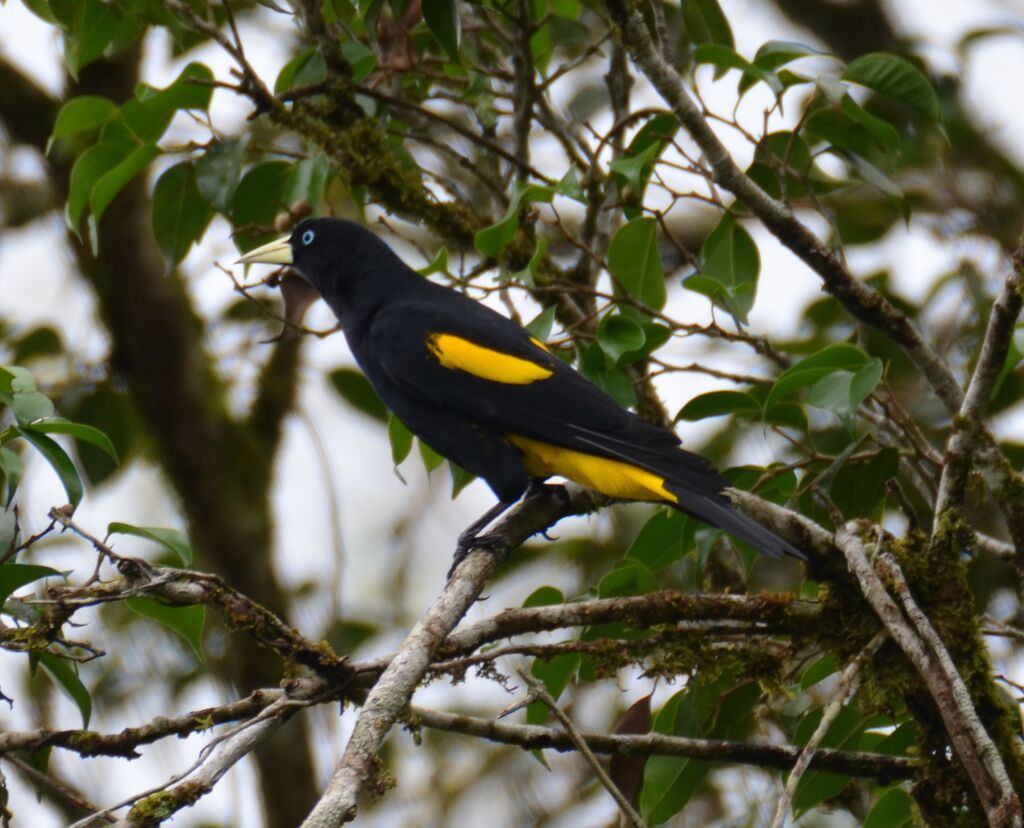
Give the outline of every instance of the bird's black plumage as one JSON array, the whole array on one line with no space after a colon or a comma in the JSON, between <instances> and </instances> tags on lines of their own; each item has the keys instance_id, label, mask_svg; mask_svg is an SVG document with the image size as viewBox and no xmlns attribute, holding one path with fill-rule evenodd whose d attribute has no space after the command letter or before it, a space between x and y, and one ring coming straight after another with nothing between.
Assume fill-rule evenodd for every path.
<instances>
[{"instance_id":1,"label":"bird's black plumage","mask_svg":"<svg viewBox=\"0 0 1024 828\"><path fill-rule=\"evenodd\" d=\"M524 494L532 478L562 475L615 496L664 501L727 531L770 556L805 556L796 548L732 507L724 491L729 484L706 459L681 448L674 433L642 421L557 357L516 323L458 292L431 282L413 271L380 239L356 222L325 218L301 221L290 236L242 257L247 262L289 263L306 278L336 314L355 359L383 401L408 428L436 451L485 480L503 503L512 503Z\"/></svg>"}]
</instances>

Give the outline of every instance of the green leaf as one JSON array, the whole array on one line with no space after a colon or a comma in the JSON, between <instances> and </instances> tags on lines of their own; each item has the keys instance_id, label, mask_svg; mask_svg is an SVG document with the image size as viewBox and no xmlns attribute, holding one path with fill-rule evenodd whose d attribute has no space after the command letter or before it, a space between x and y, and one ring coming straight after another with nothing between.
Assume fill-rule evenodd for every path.
<instances>
[{"instance_id":1,"label":"green leaf","mask_svg":"<svg viewBox=\"0 0 1024 828\"><path fill-rule=\"evenodd\" d=\"M540 265L543 260L547 247L546 239L538 238L535 250L525 268L502 279L502 281L518 281L532 288L535 287L535 276Z\"/></svg>"},{"instance_id":2,"label":"green leaf","mask_svg":"<svg viewBox=\"0 0 1024 828\"><path fill-rule=\"evenodd\" d=\"M245 140L237 138L227 138L207 147L205 153L195 161L195 175L197 188L204 199L213 207L222 213L228 213L232 198L238 186L246 144Z\"/></svg>"},{"instance_id":3,"label":"green leaf","mask_svg":"<svg viewBox=\"0 0 1024 828\"><path fill-rule=\"evenodd\" d=\"M6 479L7 493L5 507L9 506L17 490L24 473L23 463L18 454L5 447L0 446L0 471Z\"/></svg>"},{"instance_id":4,"label":"green leaf","mask_svg":"<svg viewBox=\"0 0 1024 828\"><path fill-rule=\"evenodd\" d=\"M20 534L17 513L6 506L0 509L0 554L6 553L13 549L17 542ZM2 566L0 566L0 581L2 581ZM0 600L0 607L2 607L2 600Z\"/></svg>"},{"instance_id":5,"label":"green leaf","mask_svg":"<svg viewBox=\"0 0 1024 828\"><path fill-rule=\"evenodd\" d=\"M656 111L631 140L624 156L611 162L610 169L617 174L617 184L623 204L623 211L628 219L634 219L643 215L641 207L648 184L658 158L670 144L679 128L679 124L673 113Z\"/></svg>"},{"instance_id":6,"label":"green leaf","mask_svg":"<svg viewBox=\"0 0 1024 828\"><path fill-rule=\"evenodd\" d=\"M870 357L861 349L848 343L835 343L793 365L781 374L772 387L764 403L764 410L769 410L796 391L814 384L823 377L838 370L858 371L870 361Z\"/></svg>"},{"instance_id":7,"label":"green leaf","mask_svg":"<svg viewBox=\"0 0 1024 828\"><path fill-rule=\"evenodd\" d=\"M660 152L661 148L658 143L653 143L634 155L626 155L611 162L609 166L610 170L625 179L626 184L632 187L637 194L642 194L647 180L654 165L654 160Z\"/></svg>"},{"instance_id":8,"label":"green leaf","mask_svg":"<svg viewBox=\"0 0 1024 828\"><path fill-rule=\"evenodd\" d=\"M843 80L856 83L901 101L929 120L938 121L942 115L938 98L928 78L910 62L893 54L883 53L871 53L853 60L847 67L842 76Z\"/></svg>"},{"instance_id":9,"label":"green leaf","mask_svg":"<svg viewBox=\"0 0 1024 828\"><path fill-rule=\"evenodd\" d=\"M891 447L882 450L874 457L867 461L848 462L837 471L829 490L830 497L846 519L865 518L880 520L884 512L886 497L886 483L897 475L899 464L899 451Z\"/></svg>"},{"instance_id":10,"label":"green leaf","mask_svg":"<svg viewBox=\"0 0 1024 828\"><path fill-rule=\"evenodd\" d=\"M232 199L231 217L236 227L251 224L271 224L280 210L282 193L287 179L291 172L291 165L284 161L275 160L258 163L249 168L242 178Z\"/></svg>"},{"instance_id":11,"label":"green leaf","mask_svg":"<svg viewBox=\"0 0 1024 828\"><path fill-rule=\"evenodd\" d=\"M41 579L54 576L63 577L62 573L47 566L8 562L0 566L0 608L15 591L28 584ZM0 552L6 551L6 544L0 547ZM11 511L2 514L14 515Z\"/></svg>"},{"instance_id":12,"label":"green leaf","mask_svg":"<svg viewBox=\"0 0 1024 828\"><path fill-rule=\"evenodd\" d=\"M23 367L14 365L10 365L5 368L5 373L10 376L10 384L8 390L14 394L29 393L37 390L37 386L31 371Z\"/></svg>"},{"instance_id":13,"label":"green leaf","mask_svg":"<svg viewBox=\"0 0 1024 828\"><path fill-rule=\"evenodd\" d=\"M850 161L858 176L866 183L874 187L898 204L905 204L904 194L900 186L880 169L855 153L848 153L844 156ZM903 206L901 210L905 218L909 213L909 207Z\"/></svg>"},{"instance_id":14,"label":"green leaf","mask_svg":"<svg viewBox=\"0 0 1024 828\"><path fill-rule=\"evenodd\" d=\"M809 770L801 780L793 799L794 814L800 814L821 803L838 795L850 782L850 776L840 774ZM856 709L857 705L852 703L842 709L822 739L821 747L851 750L857 750L861 736L868 721ZM804 745L820 723L822 716L822 709L816 709L804 716L796 730L794 741L798 745Z\"/></svg>"},{"instance_id":15,"label":"green leaf","mask_svg":"<svg viewBox=\"0 0 1024 828\"><path fill-rule=\"evenodd\" d=\"M425 277L437 273L448 273L449 269L449 254L447 248L442 246L437 252L433 260L425 267L417 270L420 275Z\"/></svg>"},{"instance_id":16,"label":"green leaf","mask_svg":"<svg viewBox=\"0 0 1024 828\"><path fill-rule=\"evenodd\" d=\"M643 347L645 340L644 330L638 323L627 317L620 314L608 314L602 319L597 332L597 341L612 363L618 364L623 356L629 352L637 350Z\"/></svg>"},{"instance_id":17,"label":"green leaf","mask_svg":"<svg viewBox=\"0 0 1024 828\"><path fill-rule=\"evenodd\" d=\"M583 204L587 202L586 196L579 179L579 172L575 165L572 165L555 186L555 194L569 198Z\"/></svg>"},{"instance_id":18,"label":"green leaf","mask_svg":"<svg viewBox=\"0 0 1024 828\"><path fill-rule=\"evenodd\" d=\"M22 363L37 357L60 356L64 354L64 346L60 333L50 325L42 325L31 329L15 339L10 343L13 349L13 362Z\"/></svg>"},{"instance_id":19,"label":"green leaf","mask_svg":"<svg viewBox=\"0 0 1024 828\"><path fill-rule=\"evenodd\" d=\"M373 72L377 65L377 56L369 47L355 40L350 40L341 44L340 49L342 56L352 69L352 81L356 83L362 82Z\"/></svg>"},{"instance_id":20,"label":"green leaf","mask_svg":"<svg viewBox=\"0 0 1024 828\"><path fill-rule=\"evenodd\" d=\"M278 95L293 88L316 84L326 79L327 75L326 62L322 53L317 47L311 47L299 53L282 68L275 82L274 91Z\"/></svg>"},{"instance_id":21,"label":"green leaf","mask_svg":"<svg viewBox=\"0 0 1024 828\"><path fill-rule=\"evenodd\" d=\"M837 659L833 654L829 653L819 658L815 661L806 669L801 677L800 684L800 689L805 690L809 688L828 677L839 671L839 665Z\"/></svg>"},{"instance_id":22,"label":"green leaf","mask_svg":"<svg viewBox=\"0 0 1024 828\"><path fill-rule=\"evenodd\" d=\"M753 63L764 68L773 70L801 58L816 55L824 55L828 53L804 44L791 41L772 40L766 42L759 47L755 55Z\"/></svg>"},{"instance_id":23,"label":"green leaf","mask_svg":"<svg viewBox=\"0 0 1024 828\"><path fill-rule=\"evenodd\" d=\"M760 413L760 404L748 393L725 390L702 394L690 400L677 414L676 420L694 421L717 416L737 414L753 417Z\"/></svg>"},{"instance_id":24,"label":"green leaf","mask_svg":"<svg viewBox=\"0 0 1024 828\"><path fill-rule=\"evenodd\" d=\"M533 337L542 342L546 342L551 333L555 319L557 308L554 304L546 308L525 326L526 329Z\"/></svg>"},{"instance_id":25,"label":"green leaf","mask_svg":"<svg viewBox=\"0 0 1024 828\"><path fill-rule=\"evenodd\" d=\"M70 503L75 507L80 503L84 493L82 482L78 472L70 458L57 443L45 435L27 428L15 427L15 431L23 437L39 451L55 471L65 489Z\"/></svg>"},{"instance_id":26,"label":"green leaf","mask_svg":"<svg viewBox=\"0 0 1024 828\"><path fill-rule=\"evenodd\" d=\"M701 254L701 272L688 278L684 283L686 287L710 298L714 304L732 315L738 324L747 324L749 312L754 305L760 269L760 257L756 246L750 234L727 213L705 241Z\"/></svg>"},{"instance_id":27,"label":"green leaf","mask_svg":"<svg viewBox=\"0 0 1024 828\"><path fill-rule=\"evenodd\" d=\"M436 451L421 439L417 441L421 459L428 474L438 468L444 461L443 456Z\"/></svg>"},{"instance_id":28,"label":"green leaf","mask_svg":"<svg viewBox=\"0 0 1024 828\"><path fill-rule=\"evenodd\" d=\"M551 4L552 12L561 17L572 20L578 20L582 12L583 6L581 0L552 0Z\"/></svg>"},{"instance_id":29,"label":"green leaf","mask_svg":"<svg viewBox=\"0 0 1024 828\"><path fill-rule=\"evenodd\" d=\"M30 656L30 663L34 672L36 665L42 665L79 709L82 718L83 728L87 728L91 717L92 707L91 695L79 677L76 668L68 661L48 652L32 652Z\"/></svg>"},{"instance_id":30,"label":"green leaf","mask_svg":"<svg viewBox=\"0 0 1024 828\"><path fill-rule=\"evenodd\" d=\"M171 606L147 597L133 597L126 599L125 603L133 612L157 622L182 638L190 647L200 662L206 661L202 645L202 637L205 621L205 605L185 606Z\"/></svg>"},{"instance_id":31,"label":"green leaf","mask_svg":"<svg viewBox=\"0 0 1024 828\"><path fill-rule=\"evenodd\" d=\"M60 26L58 19L54 14L50 7L48 0L22 0L24 6L30 11L45 22L55 26Z\"/></svg>"},{"instance_id":32,"label":"green leaf","mask_svg":"<svg viewBox=\"0 0 1024 828\"><path fill-rule=\"evenodd\" d=\"M713 43L730 47L734 47L734 40L730 25L717 0L686 0L682 5L682 14L687 34L695 44Z\"/></svg>"},{"instance_id":33,"label":"green leaf","mask_svg":"<svg viewBox=\"0 0 1024 828\"><path fill-rule=\"evenodd\" d=\"M876 141L879 148L887 152L894 152L899 149L901 142L900 132L888 122L871 114L858 104L849 94L843 96L840 105L841 112L849 119L862 127ZM855 151L859 151L857 146L848 147Z\"/></svg>"},{"instance_id":34,"label":"green leaf","mask_svg":"<svg viewBox=\"0 0 1024 828\"><path fill-rule=\"evenodd\" d=\"M913 828L915 823L912 797L901 788L894 786L884 791L874 805L863 824L863 828Z\"/></svg>"},{"instance_id":35,"label":"green leaf","mask_svg":"<svg viewBox=\"0 0 1024 828\"><path fill-rule=\"evenodd\" d=\"M388 436L392 451L393 464L397 468L408 456L412 447L413 435L399 418L392 414L388 422Z\"/></svg>"},{"instance_id":36,"label":"green leaf","mask_svg":"<svg viewBox=\"0 0 1024 828\"><path fill-rule=\"evenodd\" d=\"M97 485L109 479L118 469L118 464L126 461L137 448L142 439L138 417L127 394L123 389L116 390L111 382L106 382L96 386L88 393L78 399L72 410L75 422L87 425L98 430L108 438L116 454L108 454L108 448L98 444L79 441L76 447L78 465L88 483Z\"/></svg>"},{"instance_id":37,"label":"green leaf","mask_svg":"<svg viewBox=\"0 0 1024 828\"><path fill-rule=\"evenodd\" d=\"M452 485L451 498L455 499L467 485L476 480L476 475L468 471L456 463L448 461L449 468Z\"/></svg>"},{"instance_id":38,"label":"green leaf","mask_svg":"<svg viewBox=\"0 0 1024 828\"><path fill-rule=\"evenodd\" d=\"M649 572L657 572L681 560L683 556L693 548L694 534L688 524L694 523L687 516L675 509L659 509L641 529L626 555L627 558L639 561Z\"/></svg>"},{"instance_id":39,"label":"green leaf","mask_svg":"<svg viewBox=\"0 0 1024 828\"><path fill-rule=\"evenodd\" d=\"M460 22L456 0L423 0L422 9L424 20L431 32L453 61L459 63Z\"/></svg>"},{"instance_id":40,"label":"green leaf","mask_svg":"<svg viewBox=\"0 0 1024 828\"><path fill-rule=\"evenodd\" d=\"M112 200L127 184L147 167L162 152L154 144L148 144L137 148L97 180L90 193L89 204L94 222L98 223Z\"/></svg>"},{"instance_id":41,"label":"green leaf","mask_svg":"<svg viewBox=\"0 0 1024 828\"><path fill-rule=\"evenodd\" d=\"M329 173L329 162L326 156L322 153L310 158L304 159L294 166L285 183L281 197L284 205L289 206L304 202L309 203L314 209L318 207L325 191L327 177Z\"/></svg>"},{"instance_id":42,"label":"green leaf","mask_svg":"<svg viewBox=\"0 0 1024 828\"><path fill-rule=\"evenodd\" d=\"M121 522L113 522L108 525L107 535L126 535L140 537L154 542L171 552L177 557L183 567L188 568L194 564L194 553L187 535L179 530L170 528L152 527L143 527Z\"/></svg>"},{"instance_id":43,"label":"green leaf","mask_svg":"<svg viewBox=\"0 0 1024 828\"><path fill-rule=\"evenodd\" d=\"M742 739L754 726L754 710L761 696L761 687L755 682L749 681L736 684L730 670L711 680L704 679L700 674L692 677L689 686L672 697L655 718L653 729L659 733L695 738ZM646 765L640 803L643 815L649 824L665 822L682 809L690 800L713 766L709 763L685 758L652 756Z\"/></svg>"},{"instance_id":44,"label":"green leaf","mask_svg":"<svg viewBox=\"0 0 1024 828\"><path fill-rule=\"evenodd\" d=\"M89 148L76 159L70 175L68 198L66 206L66 219L68 227L77 234L83 213L88 204L93 187L102 176L120 163L124 156L123 148L114 145L99 143Z\"/></svg>"},{"instance_id":45,"label":"green leaf","mask_svg":"<svg viewBox=\"0 0 1024 828\"><path fill-rule=\"evenodd\" d=\"M109 143L155 143L162 138L174 117L175 111L170 108L162 107L147 100L131 99L121 106L118 120L112 123L104 130L103 140Z\"/></svg>"},{"instance_id":46,"label":"green leaf","mask_svg":"<svg viewBox=\"0 0 1024 828\"><path fill-rule=\"evenodd\" d=\"M112 6L98 0L76 0L71 7L73 11L64 34L64 47L65 61L69 72L77 81L79 70L102 54L117 33L122 19Z\"/></svg>"},{"instance_id":47,"label":"green leaf","mask_svg":"<svg viewBox=\"0 0 1024 828\"><path fill-rule=\"evenodd\" d=\"M640 217L629 221L618 229L610 244L608 254L608 266L612 275L626 293L654 310L661 310L664 306L667 295L661 258L658 244L657 221L651 217Z\"/></svg>"},{"instance_id":48,"label":"green leaf","mask_svg":"<svg viewBox=\"0 0 1024 828\"><path fill-rule=\"evenodd\" d=\"M855 373L851 382L850 395L850 403L852 408L856 408L874 392L883 375L884 367L880 359L874 358Z\"/></svg>"},{"instance_id":49,"label":"green leaf","mask_svg":"<svg viewBox=\"0 0 1024 828\"><path fill-rule=\"evenodd\" d=\"M577 345L580 371L589 379L600 387L621 405L628 408L636 404L637 400L632 380L625 370L610 363L602 348L595 343L591 346Z\"/></svg>"},{"instance_id":50,"label":"green leaf","mask_svg":"<svg viewBox=\"0 0 1024 828\"><path fill-rule=\"evenodd\" d=\"M169 266L173 267L183 260L191 247L203 234L212 216L211 209L203 198L197 184L194 167L190 162L182 162L170 168L161 175L155 187L152 202L152 227L157 244Z\"/></svg>"},{"instance_id":51,"label":"green leaf","mask_svg":"<svg viewBox=\"0 0 1024 828\"><path fill-rule=\"evenodd\" d=\"M562 591L552 586L542 586L529 595L523 603L521 607L526 608L548 606L564 603L565 597Z\"/></svg>"},{"instance_id":52,"label":"green leaf","mask_svg":"<svg viewBox=\"0 0 1024 828\"><path fill-rule=\"evenodd\" d=\"M52 416L54 412L54 407L51 401L41 393L35 390L16 393L10 396L0 394L0 400L9 404L18 422L23 425L37 421Z\"/></svg>"},{"instance_id":53,"label":"green leaf","mask_svg":"<svg viewBox=\"0 0 1024 828\"><path fill-rule=\"evenodd\" d=\"M474 237L474 246L483 256L498 257L512 241L518 232L520 209L527 204L539 202L550 203L555 193L553 188L535 184L517 185L513 197L504 216L495 223L476 233Z\"/></svg>"},{"instance_id":54,"label":"green leaf","mask_svg":"<svg viewBox=\"0 0 1024 828\"><path fill-rule=\"evenodd\" d=\"M362 372L354 368L344 367L336 369L328 374L328 378L333 387L346 402L358 411L383 423L388 421L388 410Z\"/></svg>"},{"instance_id":55,"label":"green leaf","mask_svg":"<svg viewBox=\"0 0 1024 828\"><path fill-rule=\"evenodd\" d=\"M557 701L580 667L580 655L576 653L563 653L555 656L547 660L535 659L531 668L531 675L540 680L553 698ZM542 724L550 714L550 710L547 705L542 702L533 702L527 707L526 720L528 724Z\"/></svg>"},{"instance_id":56,"label":"green leaf","mask_svg":"<svg viewBox=\"0 0 1024 828\"><path fill-rule=\"evenodd\" d=\"M116 450L107 435L98 429L87 425L60 420L49 420L25 426L26 429L45 434L55 433L69 435L76 439L96 446L102 450L116 462L118 458Z\"/></svg>"},{"instance_id":57,"label":"green leaf","mask_svg":"<svg viewBox=\"0 0 1024 828\"><path fill-rule=\"evenodd\" d=\"M783 81L773 72L748 61L728 46L708 43L698 46L694 52L694 61L698 64L711 64L717 67L716 77L720 77L728 69L732 68L740 70L745 76L757 81L764 82L778 98L786 90Z\"/></svg>"},{"instance_id":58,"label":"green leaf","mask_svg":"<svg viewBox=\"0 0 1024 828\"><path fill-rule=\"evenodd\" d=\"M136 90L136 99L151 107L167 111L197 109L202 110L208 109L213 89L211 83L214 79L212 71L203 63L193 62L187 65L173 82L163 89L155 89L141 83Z\"/></svg>"},{"instance_id":59,"label":"green leaf","mask_svg":"<svg viewBox=\"0 0 1024 828\"><path fill-rule=\"evenodd\" d=\"M600 598L630 596L647 594L656 590L658 586L657 582L650 570L644 565L638 557L628 558L621 561L600 580L597 591Z\"/></svg>"},{"instance_id":60,"label":"green leaf","mask_svg":"<svg viewBox=\"0 0 1024 828\"><path fill-rule=\"evenodd\" d=\"M57 115L47 148L47 152L54 141L65 136L85 131L94 130L102 126L116 114L117 106L107 98L96 96L80 96L70 100L63 105Z\"/></svg>"}]
</instances>

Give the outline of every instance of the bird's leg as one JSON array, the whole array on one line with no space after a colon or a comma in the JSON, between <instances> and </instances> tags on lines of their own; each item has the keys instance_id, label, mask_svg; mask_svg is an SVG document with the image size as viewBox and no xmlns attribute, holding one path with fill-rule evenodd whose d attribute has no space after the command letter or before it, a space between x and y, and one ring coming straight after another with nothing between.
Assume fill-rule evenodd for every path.
<instances>
[{"instance_id":1,"label":"bird's leg","mask_svg":"<svg viewBox=\"0 0 1024 828\"><path fill-rule=\"evenodd\" d=\"M457 566L463 561L470 551L477 548L498 551L500 547L500 540L497 536L481 535L481 531L489 525L518 501L499 501L459 535L452 563L447 576L449 580Z\"/></svg>"},{"instance_id":2,"label":"bird's leg","mask_svg":"<svg viewBox=\"0 0 1024 828\"><path fill-rule=\"evenodd\" d=\"M542 478L531 478L529 485L520 499L516 501L499 501L459 535L453 561L448 573L449 579L456 568L474 548L494 552L503 552L507 543L501 536L480 533L517 502L526 501L539 495L546 494L548 490L556 488L565 491L563 486L547 486ZM552 539L545 531L544 538Z\"/></svg>"}]
</instances>

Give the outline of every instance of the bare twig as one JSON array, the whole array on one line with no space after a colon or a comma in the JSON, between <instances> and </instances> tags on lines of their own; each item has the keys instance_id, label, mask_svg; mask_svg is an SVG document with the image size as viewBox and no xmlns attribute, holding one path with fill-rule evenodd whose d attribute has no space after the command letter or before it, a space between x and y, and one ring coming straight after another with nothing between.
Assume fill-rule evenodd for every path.
<instances>
[{"instance_id":1,"label":"bare twig","mask_svg":"<svg viewBox=\"0 0 1024 828\"><path fill-rule=\"evenodd\" d=\"M949 509L957 509L962 505L973 458L985 440L983 433L983 418L1005 363L1016 322L1021 312L1022 303L1024 240L1014 259L1014 269L1007 278L991 310L980 354L947 443L937 499L934 511L934 526L936 534L942 530L944 513ZM1024 549L1018 541L1017 557L1018 569L1024 568ZM938 538L933 532L933 542Z\"/></svg>"},{"instance_id":2,"label":"bare twig","mask_svg":"<svg viewBox=\"0 0 1024 828\"><path fill-rule=\"evenodd\" d=\"M788 778L782 795L779 800L771 828L783 828L787 814L800 781L808 768L815 753L844 706L856 691L860 669L874 654L888 636L885 631L880 631L858 655L855 659L848 664L841 674L831 700L825 708L818 726L802 750Z\"/></svg>"},{"instance_id":3,"label":"bare twig","mask_svg":"<svg viewBox=\"0 0 1024 828\"><path fill-rule=\"evenodd\" d=\"M801 752L800 748L787 745L759 745L721 740L668 736L656 733L636 734L613 734L582 732L582 736L592 751L602 754L625 755L663 755L787 770L794 766ZM517 745L525 750L551 749L564 752L574 750L576 745L563 730L533 725L516 724L422 708L414 706L411 711L417 723L426 727L474 736L497 742ZM815 752L810 764L811 768L878 780L883 783L913 777L916 765L914 761L905 757L859 752L822 749Z\"/></svg>"},{"instance_id":4,"label":"bare twig","mask_svg":"<svg viewBox=\"0 0 1024 828\"><path fill-rule=\"evenodd\" d=\"M4 756L4 761L16 768L34 784L49 791L55 797L80 810L96 812L99 808L78 791L50 775L42 772L20 757L12 755ZM100 818L107 824L112 824L117 821L108 815L104 815Z\"/></svg>"},{"instance_id":5,"label":"bare twig","mask_svg":"<svg viewBox=\"0 0 1024 828\"><path fill-rule=\"evenodd\" d=\"M540 701L547 706L562 726L576 748L591 767L599 781L611 795L622 812L628 824L636 828L644 828L644 822L632 805L601 765L587 744L586 740L567 715L558 705L556 701L541 682L521 669L518 674L530 689L530 696Z\"/></svg>"}]
</instances>

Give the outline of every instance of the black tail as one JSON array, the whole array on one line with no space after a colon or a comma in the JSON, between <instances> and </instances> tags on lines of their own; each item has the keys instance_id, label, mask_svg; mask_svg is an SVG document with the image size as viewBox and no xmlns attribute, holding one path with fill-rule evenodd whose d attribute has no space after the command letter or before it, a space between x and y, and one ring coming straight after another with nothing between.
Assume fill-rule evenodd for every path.
<instances>
[{"instance_id":1,"label":"black tail","mask_svg":"<svg viewBox=\"0 0 1024 828\"><path fill-rule=\"evenodd\" d=\"M601 455L624 461L655 473L664 479L664 487L678 499L678 509L726 531L765 554L777 559L785 555L807 561L807 556L796 547L778 536L735 508L725 493L729 483L706 458L678 447L678 441L672 433L635 419L629 432L619 437L572 426L578 440Z\"/></svg>"},{"instance_id":2,"label":"black tail","mask_svg":"<svg viewBox=\"0 0 1024 828\"><path fill-rule=\"evenodd\" d=\"M715 494L704 494L696 492L690 487L667 481L665 487L679 499L678 509L723 530L754 547L759 551L774 558L779 558L785 555L807 561L807 556L795 546L779 537L746 515L736 510L721 489Z\"/></svg>"}]
</instances>

